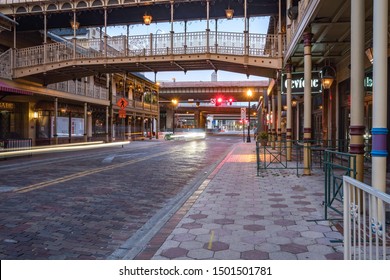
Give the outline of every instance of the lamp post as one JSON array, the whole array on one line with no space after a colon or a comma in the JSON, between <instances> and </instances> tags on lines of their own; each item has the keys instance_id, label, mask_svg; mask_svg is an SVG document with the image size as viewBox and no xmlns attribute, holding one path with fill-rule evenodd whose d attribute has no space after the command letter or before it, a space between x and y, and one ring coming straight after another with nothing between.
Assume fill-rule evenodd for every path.
<instances>
[{"instance_id":1,"label":"lamp post","mask_svg":"<svg viewBox=\"0 0 390 280\"><path fill-rule=\"evenodd\" d=\"M251 142L250 129L250 100L252 96L253 93L252 92L249 88L247 91L248 101L248 128L247 139L247 143L250 143Z\"/></svg>"},{"instance_id":2,"label":"lamp post","mask_svg":"<svg viewBox=\"0 0 390 280\"><path fill-rule=\"evenodd\" d=\"M177 106L178 102L178 100L176 99L172 99L171 102L173 106L173 112L172 127L172 131L174 135L175 125L175 107Z\"/></svg>"}]
</instances>

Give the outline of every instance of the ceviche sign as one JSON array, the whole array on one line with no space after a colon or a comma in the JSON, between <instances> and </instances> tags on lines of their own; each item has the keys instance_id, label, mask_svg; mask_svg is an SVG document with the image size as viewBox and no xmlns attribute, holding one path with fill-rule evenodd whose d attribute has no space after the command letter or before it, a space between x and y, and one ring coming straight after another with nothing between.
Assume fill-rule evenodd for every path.
<instances>
[{"instance_id":1,"label":"ceviche sign","mask_svg":"<svg viewBox=\"0 0 390 280\"><path fill-rule=\"evenodd\" d=\"M306 83L304 79L304 72L294 72L296 73L292 73L291 88L292 86L292 94L304 94L304 88L306 85ZM312 77L310 85L311 85L311 90L312 94L321 93L322 91L322 87L320 77L320 71L313 71L312 73ZM285 72L284 74L283 72L281 81L282 83L282 94L286 94L287 92L287 76Z\"/></svg>"}]
</instances>

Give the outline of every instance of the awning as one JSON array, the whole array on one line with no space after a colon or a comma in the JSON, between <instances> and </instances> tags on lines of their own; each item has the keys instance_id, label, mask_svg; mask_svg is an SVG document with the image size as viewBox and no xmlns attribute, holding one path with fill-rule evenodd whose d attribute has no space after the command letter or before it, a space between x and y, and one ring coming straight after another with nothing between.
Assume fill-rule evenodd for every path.
<instances>
[{"instance_id":1,"label":"awning","mask_svg":"<svg viewBox=\"0 0 390 280\"><path fill-rule=\"evenodd\" d=\"M6 82L0 81L0 92L13 93L27 95L33 95L33 93L32 92L17 88L7 84Z\"/></svg>"}]
</instances>

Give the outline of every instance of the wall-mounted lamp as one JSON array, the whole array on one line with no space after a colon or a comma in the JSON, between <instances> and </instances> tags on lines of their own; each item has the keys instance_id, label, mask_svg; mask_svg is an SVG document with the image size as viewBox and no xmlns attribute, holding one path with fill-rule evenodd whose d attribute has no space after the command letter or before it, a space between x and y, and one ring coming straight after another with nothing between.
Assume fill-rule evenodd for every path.
<instances>
[{"instance_id":1,"label":"wall-mounted lamp","mask_svg":"<svg viewBox=\"0 0 390 280\"><path fill-rule=\"evenodd\" d=\"M143 20L145 25L150 25L152 21L152 16L147 14L146 12L144 16L143 15Z\"/></svg>"},{"instance_id":2,"label":"wall-mounted lamp","mask_svg":"<svg viewBox=\"0 0 390 280\"><path fill-rule=\"evenodd\" d=\"M322 86L325 89L330 89L331 86L336 77L336 72L334 68L328 65L326 66L324 66L321 70L320 75Z\"/></svg>"},{"instance_id":3,"label":"wall-mounted lamp","mask_svg":"<svg viewBox=\"0 0 390 280\"><path fill-rule=\"evenodd\" d=\"M297 101L294 97L292 100L292 107L296 107L297 105Z\"/></svg>"},{"instance_id":4,"label":"wall-mounted lamp","mask_svg":"<svg viewBox=\"0 0 390 280\"><path fill-rule=\"evenodd\" d=\"M74 18L70 21L70 25L73 30L77 30L79 28L80 24L79 22L74 19L76 18Z\"/></svg>"},{"instance_id":5,"label":"wall-mounted lamp","mask_svg":"<svg viewBox=\"0 0 390 280\"><path fill-rule=\"evenodd\" d=\"M227 8L229 9L225 9L226 18L229 20L231 20L233 17L234 13L234 9L230 9L230 7Z\"/></svg>"},{"instance_id":6,"label":"wall-mounted lamp","mask_svg":"<svg viewBox=\"0 0 390 280\"><path fill-rule=\"evenodd\" d=\"M373 48L371 47L367 48L365 51L366 55L372 65L373 63Z\"/></svg>"},{"instance_id":7,"label":"wall-mounted lamp","mask_svg":"<svg viewBox=\"0 0 390 280\"><path fill-rule=\"evenodd\" d=\"M60 111L62 113L66 113L67 111L67 105L66 105L62 107L61 106Z\"/></svg>"},{"instance_id":8,"label":"wall-mounted lamp","mask_svg":"<svg viewBox=\"0 0 390 280\"><path fill-rule=\"evenodd\" d=\"M33 113L33 119L36 119L34 120L38 119L38 113L39 112L35 111Z\"/></svg>"}]
</instances>

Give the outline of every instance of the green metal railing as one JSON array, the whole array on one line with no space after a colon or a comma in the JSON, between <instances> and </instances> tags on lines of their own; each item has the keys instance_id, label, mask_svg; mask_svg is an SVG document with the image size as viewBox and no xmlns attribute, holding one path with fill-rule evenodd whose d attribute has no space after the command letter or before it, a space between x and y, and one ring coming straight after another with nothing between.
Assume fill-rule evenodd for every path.
<instances>
[{"instance_id":1,"label":"green metal railing","mask_svg":"<svg viewBox=\"0 0 390 280\"><path fill-rule=\"evenodd\" d=\"M274 169L295 169L298 177L299 175L299 170L303 170L305 168L303 164L304 156L304 150L309 149L310 150L308 154L309 169L311 170L320 168L323 169L324 155L325 151L328 150L343 151L348 149L346 141L342 140L330 141L332 140L312 140L308 141L286 140L281 141L272 141L268 142L268 145L261 145L260 142L256 142L257 166L257 174L259 177L261 170ZM288 143L291 143L291 161L287 160ZM309 143L309 145L305 145L305 143Z\"/></svg>"},{"instance_id":2,"label":"green metal railing","mask_svg":"<svg viewBox=\"0 0 390 280\"><path fill-rule=\"evenodd\" d=\"M310 149L308 154L309 158L309 166L310 170L314 169L323 170L325 176L324 191L324 199L323 203L325 212L325 219L328 220L330 215L330 211L339 215L343 215L343 176L346 175L356 179L356 155L348 153L348 149L349 141L345 140L336 140L332 141L324 140L316 140L306 141L311 145L305 145L305 141L291 141L291 161L287 161L288 140L283 141L271 141L266 145L260 145L260 142L256 142L257 170L257 176L260 176L262 171L277 169L289 169L296 170L296 175L299 176L299 170L305 170L303 163L304 155L304 149Z\"/></svg>"},{"instance_id":3,"label":"green metal railing","mask_svg":"<svg viewBox=\"0 0 390 280\"><path fill-rule=\"evenodd\" d=\"M336 151L326 150L324 154L325 187L324 207L325 213L325 218L327 221L329 214L329 210L332 210L338 214L343 216L343 176L345 175L356 179L356 155Z\"/></svg>"}]
</instances>

